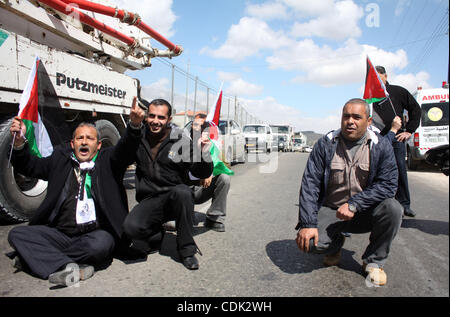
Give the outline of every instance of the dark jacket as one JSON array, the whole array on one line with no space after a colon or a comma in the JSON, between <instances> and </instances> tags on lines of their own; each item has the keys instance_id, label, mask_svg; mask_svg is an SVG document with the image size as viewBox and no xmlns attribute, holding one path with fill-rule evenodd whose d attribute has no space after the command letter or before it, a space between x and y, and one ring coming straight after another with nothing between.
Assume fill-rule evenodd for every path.
<instances>
[{"instance_id":1,"label":"dark jacket","mask_svg":"<svg viewBox=\"0 0 450 317\"><path fill-rule=\"evenodd\" d=\"M386 135L391 128L392 121L396 115L400 116L403 122L403 113L405 109L408 113L408 122L406 123L405 130L410 133L414 133L420 124L421 116L421 109L419 105L412 95L404 88L400 86L390 85L387 81L386 88L393 105L396 113L394 114L392 107L388 99L373 104L373 109L380 117L383 122L374 122L381 131L381 135ZM398 133L402 132L400 129ZM404 121L402 125L405 125Z\"/></svg>"},{"instance_id":2,"label":"dark jacket","mask_svg":"<svg viewBox=\"0 0 450 317\"><path fill-rule=\"evenodd\" d=\"M135 153L143 130L135 130L128 127L125 133L116 146L100 150L95 163L95 167L91 173L92 181L92 193L96 207L97 218L101 229L105 230L112 234L115 239L122 238L122 224L128 212L128 205L126 193L123 183L124 174L128 166L133 162ZM12 163L17 172L32 177L48 181L47 195L42 203L38 208L28 225L50 225L57 215L66 195L65 184L74 167L71 157L73 152L69 144L56 146L49 157L41 158L31 155L27 144L23 149L13 151Z\"/></svg>"},{"instance_id":3,"label":"dark jacket","mask_svg":"<svg viewBox=\"0 0 450 317\"><path fill-rule=\"evenodd\" d=\"M338 136L341 130L331 131L320 139L319 139L310 155L303 175L300 192L299 205L299 222L296 229L303 228L317 228L317 216L318 212L325 200L327 193L328 181L330 174L330 165L338 144ZM358 212L364 212L374 207L385 199L394 197L397 190L398 182L398 171L392 147L389 140L372 131L368 131L370 138L370 168L366 188L349 199L349 203L355 205Z\"/></svg>"},{"instance_id":4,"label":"dark jacket","mask_svg":"<svg viewBox=\"0 0 450 317\"><path fill-rule=\"evenodd\" d=\"M167 192L171 187L181 184L188 184L189 180L189 173L198 178L207 178L212 174L213 168L213 163L208 152L200 155L200 151L194 151L192 139L182 130L175 127L170 127L171 131L168 137L162 141L155 160L152 159L150 145L146 137L149 132L147 126L136 153L136 161L137 165L136 172L136 200L139 202L146 198L154 196L160 193Z\"/></svg>"}]
</instances>

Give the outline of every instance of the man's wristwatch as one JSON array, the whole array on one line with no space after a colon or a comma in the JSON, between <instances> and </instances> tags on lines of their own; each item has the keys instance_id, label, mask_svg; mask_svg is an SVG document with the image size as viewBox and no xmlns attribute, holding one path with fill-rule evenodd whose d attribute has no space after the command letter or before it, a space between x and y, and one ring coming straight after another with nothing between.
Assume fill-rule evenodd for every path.
<instances>
[{"instance_id":1,"label":"man's wristwatch","mask_svg":"<svg viewBox=\"0 0 450 317\"><path fill-rule=\"evenodd\" d=\"M350 203L348 204L348 208L351 212L355 213L357 210L356 206Z\"/></svg>"}]
</instances>

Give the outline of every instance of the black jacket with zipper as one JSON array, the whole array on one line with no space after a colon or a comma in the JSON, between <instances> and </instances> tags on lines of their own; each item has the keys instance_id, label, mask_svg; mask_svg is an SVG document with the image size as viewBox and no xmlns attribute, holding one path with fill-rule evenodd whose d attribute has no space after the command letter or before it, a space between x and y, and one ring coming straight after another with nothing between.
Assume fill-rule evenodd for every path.
<instances>
[{"instance_id":1,"label":"black jacket with zipper","mask_svg":"<svg viewBox=\"0 0 450 317\"><path fill-rule=\"evenodd\" d=\"M409 133L413 134L419 126L421 118L421 110L420 106L414 98L408 91L408 90L400 86L390 85L387 81L386 87L389 97L392 102L392 105L387 98L382 101L373 104L373 109L381 118L382 122L375 122L375 124L381 131L381 135L386 135L391 128L392 121L396 115L401 117L404 129ZM408 122L404 122L403 114L405 110L408 112ZM393 104L395 111L395 115L392 107ZM402 132L401 128L398 133Z\"/></svg>"},{"instance_id":2,"label":"black jacket with zipper","mask_svg":"<svg viewBox=\"0 0 450 317\"><path fill-rule=\"evenodd\" d=\"M96 208L97 217L101 229L108 231L117 240L122 239L122 225L128 213L128 205L126 193L123 183L123 178L128 166L133 163L134 155L138 146L142 131L140 128L135 130L128 126L125 134L114 147L100 149L94 168L91 172L92 182L92 193ZM56 218L67 195L67 188L66 183L74 168L72 157L73 151L68 143L54 147L52 155L42 158L30 154L28 143L23 149L13 151L12 162L16 171L24 175L48 181L48 185L46 197L29 222L29 225L52 225L52 221Z\"/></svg>"},{"instance_id":3,"label":"black jacket with zipper","mask_svg":"<svg viewBox=\"0 0 450 317\"><path fill-rule=\"evenodd\" d=\"M151 148L147 138L150 133L148 127L146 127L138 149L136 153L136 200L139 202L145 199L168 191L174 186L181 184L188 184L189 180L189 173L198 178L207 178L212 174L213 166L209 151L201 153L200 149L193 145L195 142L181 129L171 126L169 135L162 141L154 161L151 156Z\"/></svg>"}]
</instances>

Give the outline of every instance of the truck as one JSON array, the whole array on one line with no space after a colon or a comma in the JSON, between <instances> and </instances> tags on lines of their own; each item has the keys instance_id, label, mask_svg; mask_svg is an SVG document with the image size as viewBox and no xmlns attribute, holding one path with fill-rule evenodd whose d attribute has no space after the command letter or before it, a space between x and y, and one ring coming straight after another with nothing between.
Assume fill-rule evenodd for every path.
<instances>
[{"instance_id":1,"label":"truck","mask_svg":"<svg viewBox=\"0 0 450 317\"><path fill-rule=\"evenodd\" d=\"M422 111L420 124L418 128L406 142L407 154L407 165L409 170L416 170L419 166L420 162L425 160L427 152L440 146L449 145L449 92L448 83L444 82L441 88L427 89L423 89L419 88L413 95L420 106Z\"/></svg>"},{"instance_id":2,"label":"truck","mask_svg":"<svg viewBox=\"0 0 450 317\"><path fill-rule=\"evenodd\" d=\"M271 124L270 126L273 132L273 137L274 145L278 146L279 142L283 142L283 150L285 151L292 152L294 149L293 142L294 130L293 126L286 124Z\"/></svg>"},{"instance_id":3,"label":"truck","mask_svg":"<svg viewBox=\"0 0 450 317\"><path fill-rule=\"evenodd\" d=\"M12 143L12 139L9 130L13 117L18 114L19 104L23 90L36 57L40 60L37 72L39 114L47 130L53 146L70 141L72 130L81 122L91 122L97 126L103 146L111 146L117 143L121 135L125 130L133 98L140 97L140 81L124 73L129 70L141 70L151 66L151 59L155 57L174 57L182 54L182 47L172 43L142 21L138 14L112 6L108 0L87 1L83 0L0 0L0 187L0 221L17 222L29 220L46 195L47 184L44 180L28 178L16 172L9 162L8 154ZM152 46L150 40L156 40L167 48L159 49Z\"/></svg>"}]
</instances>

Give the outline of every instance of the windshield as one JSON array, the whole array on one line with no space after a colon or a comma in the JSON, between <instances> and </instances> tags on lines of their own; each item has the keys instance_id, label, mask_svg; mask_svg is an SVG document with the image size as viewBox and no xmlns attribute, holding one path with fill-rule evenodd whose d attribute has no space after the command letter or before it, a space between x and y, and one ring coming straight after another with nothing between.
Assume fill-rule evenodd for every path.
<instances>
[{"instance_id":1,"label":"windshield","mask_svg":"<svg viewBox=\"0 0 450 317\"><path fill-rule=\"evenodd\" d=\"M284 142L288 141L287 140L286 136L278 136L278 141Z\"/></svg>"},{"instance_id":2,"label":"windshield","mask_svg":"<svg viewBox=\"0 0 450 317\"><path fill-rule=\"evenodd\" d=\"M244 133L253 133L257 134L264 133L265 131L265 127L263 126L245 126L243 130Z\"/></svg>"},{"instance_id":3,"label":"windshield","mask_svg":"<svg viewBox=\"0 0 450 317\"><path fill-rule=\"evenodd\" d=\"M228 127L228 122L226 121L220 120L219 123L219 129L220 133L224 135L226 134L226 130Z\"/></svg>"},{"instance_id":4,"label":"windshield","mask_svg":"<svg viewBox=\"0 0 450 317\"><path fill-rule=\"evenodd\" d=\"M421 119L422 123L422 126L440 126L449 125L449 102L442 102L439 103L422 104L422 115Z\"/></svg>"},{"instance_id":5,"label":"windshield","mask_svg":"<svg viewBox=\"0 0 450 317\"><path fill-rule=\"evenodd\" d=\"M285 133L285 134L289 133L289 130L287 126L271 126L271 127L275 134L276 133Z\"/></svg>"},{"instance_id":6,"label":"windshield","mask_svg":"<svg viewBox=\"0 0 450 317\"><path fill-rule=\"evenodd\" d=\"M293 142L294 140L294 144L299 145L301 145L301 139L294 139Z\"/></svg>"}]
</instances>

